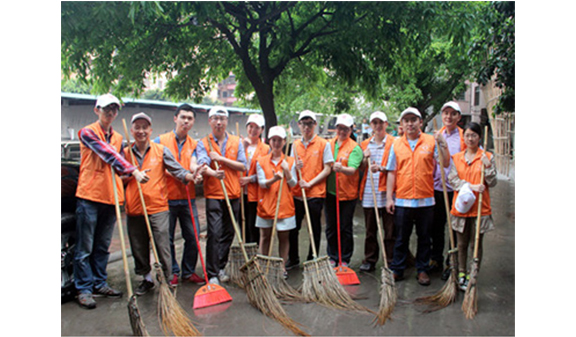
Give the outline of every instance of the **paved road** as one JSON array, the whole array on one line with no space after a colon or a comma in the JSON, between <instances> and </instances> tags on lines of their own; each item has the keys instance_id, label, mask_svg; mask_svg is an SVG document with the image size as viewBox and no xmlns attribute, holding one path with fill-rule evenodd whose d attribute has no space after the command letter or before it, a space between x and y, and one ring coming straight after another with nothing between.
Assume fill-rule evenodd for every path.
<instances>
[{"instance_id":1,"label":"paved road","mask_svg":"<svg viewBox=\"0 0 576 337\"><path fill-rule=\"evenodd\" d=\"M399 299L391 320L382 327L373 327L372 315L329 309L313 303L283 305L288 315L304 326L304 330L313 335L367 336L372 335L515 335L515 182L502 178L492 192L492 200L496 229L486 234L484 241L484 259L479 277L479 312L474 320L467 320L460 309L463 294L459 293L457 303L436 312L425 314L422 307L411 303L415 298L432 293L441 288L444 283L438 274L431 275L432 283L429 287L420 286L416 281L414 267L405 272L406 279L397 283ZM195 291L200 287L184 283L177 289L176 296L182 307L186 310L198 329L205 335L227 335L231 336L260 335L291 335L274 321L266 317L248 303L245 292L232 285L225 286L234 300L227 305L214 306L212 310L194 311L192 305ZM108 335L131 335L125 298L119 300L97 299L98 307L93 310L83 310L73 301L61 305L61 334L65 336ZM361 285L346 288L359 297L359 303L373 310L378 310L380 276L379 265L376 272L358 274ZM138 304L149 333L153 335L163 335L157 316L157 290L138 298ZM357 271L362 259L363 245L363 217L361 207L357 206L354 220L355 250L350 266ZM108 269L110 283L122 290L126 289L121 260L110 262ZM292 270L288 282L297 287L302 281L301 270ZM306 231L302 230L301 256L305 254L307 242ZM325 240L320 247L320 255L325 255ZM183 243L181 239L177 243L177 250L181 251ZM133 275L133 285L140 281ZM199 199L199 208L203 209L203 202ZM411 244L415 252L415 239Z\"/></svg>"}]
</instances>

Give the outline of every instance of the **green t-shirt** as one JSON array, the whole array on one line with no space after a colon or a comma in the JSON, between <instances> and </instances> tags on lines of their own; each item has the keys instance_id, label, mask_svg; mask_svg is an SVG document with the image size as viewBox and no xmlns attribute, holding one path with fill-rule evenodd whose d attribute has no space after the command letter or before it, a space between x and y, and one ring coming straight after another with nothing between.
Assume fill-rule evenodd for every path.
<instances>
[{"instance_id":1,"label":"green t-shirt","mask_svg":"<svg viewBox=\"0 0 576 337\"><path fill-rule=\"evenodd\" d=\"M357 169L360 167L363 157L363 152L361 148L357 144L352 151L348 159L348 167L352 167ZM336 195L336 188L335 173L333 170L327 178L327 192L333 195ZM338 143L336 142L334 154L335 162L338 155L339 147ZM344 173L339 173L342 174Z\"/></svg>"}]
</instances>

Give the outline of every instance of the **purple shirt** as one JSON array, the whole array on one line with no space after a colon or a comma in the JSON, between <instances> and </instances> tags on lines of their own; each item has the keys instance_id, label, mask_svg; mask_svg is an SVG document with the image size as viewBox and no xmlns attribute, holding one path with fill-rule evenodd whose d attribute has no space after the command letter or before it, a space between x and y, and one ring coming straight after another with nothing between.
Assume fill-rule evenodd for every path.
<instances>
[{"instance_id":1,"label":"purple shirt","mask_svg":"<svg viewBox=\"0 0 576 337\"><path fill-rule=\"evenodd\" d=\"M460 136L458 127L456 127L451 134L447 134L448 130L444 128L443 135L447 143L448 149L451 156L462 151L460 148L461 144ZM434 172L434 190L439 191L443 191L441 176L440 167L439 163L437 163ZM445 174L446 186L447 192L452 192L453 190L448 181L448 175L450 171L450 167L452 166L452 160L451 158L449 167L445 168Z\"/></svg>"}]
</instances>

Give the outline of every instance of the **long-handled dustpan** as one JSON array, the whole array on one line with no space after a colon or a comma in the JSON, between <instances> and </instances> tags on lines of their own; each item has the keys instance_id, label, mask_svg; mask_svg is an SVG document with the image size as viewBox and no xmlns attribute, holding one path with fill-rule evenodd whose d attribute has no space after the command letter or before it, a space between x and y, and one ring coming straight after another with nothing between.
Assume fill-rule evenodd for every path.
<instances>
[{"instance_id":1,"label":"long-handled dustpan","mask_svg":"<svg viewBox=\"0 0 576 337\"><path fill-rule=\"evenodd\" d=\"M124 236L123 227L121 219L121 213L118 198L118 193L115 178L115 174L114 169L110 165L112 176L112 182L114 193L115 206L118 228L121 247L124 270L125 277L127 286L128 304L127 304L131 326L134 336L149 336L139 310L137 303L136 297L133 293L129 269Z\"/></svg>"}]
</instances>

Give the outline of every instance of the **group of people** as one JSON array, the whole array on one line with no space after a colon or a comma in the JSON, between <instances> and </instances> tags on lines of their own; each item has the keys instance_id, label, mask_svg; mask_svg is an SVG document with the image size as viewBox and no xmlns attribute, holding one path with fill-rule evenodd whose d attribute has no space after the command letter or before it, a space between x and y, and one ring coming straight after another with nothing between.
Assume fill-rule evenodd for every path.
<instances>
[{"instance_id":1,"label":"group of people","mask_svg":"<svg viewBox=\"0 0 576 337\"><path fill-rule=\"evenodd\" d=\"M128 232L136 273L143 277L134 294L142 295L154 288L149 252L150 242L145 216L148 217L160 264L170 286L177 286L180 281L202 284L206 281L195 272L198 250L194 234L199 231L194 184L203 184L206 209L207 240L205 257L207 278L210 283L219 284L230 280L225 270L235 233L231 217L239 219L241 205L245 206L246 224L244 243L259 243L259 254L268 255L274 225L278 236L278 254L285 262L284 276L288 278L288 271L300 265L299 234L304 216L309 212L314 244L320 252L322 211L325 218L326 252L333 266L348 266L354 251L353 220L356 204L361 200L365 222L364 258L359 270L368 272L374 270L380 254L376 209L382 222L387 262L397 281L403 278L409 255L409 241L414 226L418 237L415 261L418 284L430 285L429 271L443 270L446 214L439 170L445 169L451 205L458 197L458 192L463 186L483 195L481 213L481 233L493 228L488 190L497 181L493 157L479 146L482 133L479 125L473 122L462 129L456 126L462 114L457 102L448 102L441 108L444 127L432 136L421 132L422 116L416 108L408 108L400 114L399 124L404 134L396 138L387 133L388 119L384 112L376 111L369 118L371 134L359 144L351 138L355 119L347 114L339 115L336 122L336 136L328 141L316 134L317 121L315 112L304 110L299 114L298 124L302 137L292 143L289 155L285 152L288 142L286 129L279 126L270 127L267 137L268 145L261 139L266 123L261 115L250 115L246 124L247 137L227 133L229 113L225 107L212 107L207 116L212 133L197 142L188 135L194 124L196 115L192 106L184 104L177 108L174 118L175 129L152 140L152 118L143 112L132 115L130 131L135 143L126 149L119 134L111 127L121 105L115 96L108 94L99 97L94 108L99 120L80 130L81 160L77 197L77 243L74 262L74 277L80 306L89 309L97 307L94 297L121 297L123 293L108 286L106 270L113 228L116 221L114 189L118 191L120 202L125 202ZM459 274L462 287L466 285L466 255L478 207L472 207L465 212L452 206L450 227L457 233ZM180 265L174 247L175 228L178 222L181 228L184 246ZM485 182L479 181L481 168L485 167ZM313 259L311 244L305 260ZM144 201L140 200L141 189Z\"/></svg>"}]
</instances>

